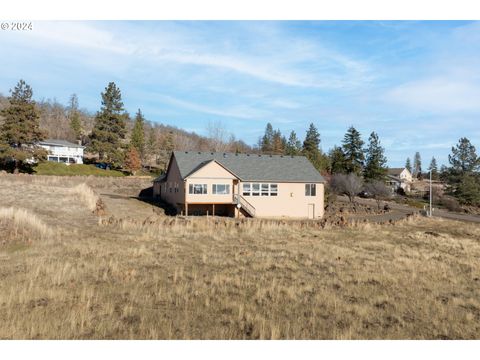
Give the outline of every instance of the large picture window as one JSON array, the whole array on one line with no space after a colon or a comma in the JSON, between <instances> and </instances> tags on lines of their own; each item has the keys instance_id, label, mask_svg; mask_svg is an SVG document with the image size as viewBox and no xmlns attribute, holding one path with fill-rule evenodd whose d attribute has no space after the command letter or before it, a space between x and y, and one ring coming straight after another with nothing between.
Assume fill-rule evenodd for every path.
<instances>
[{"instance_id":1,"label":"large picture window","mask_svg":"<svg viewBox=\"0 0 480 360\"><path fill-rule=\"evenodd\" d=\"M305 196L316 196L316 184L305 184Z\"/></svg>"},{"instance_id":2,"label":"large picture window","mask_svg":"<svg viewBox=\"0 0 480 360\"><path fill-rule=\"evenodd\" d=\"M207 194L207 184L189 184L189 194Z\"/></svg>"},{"instance_id":3,"label":"large picture window","mask_svg":"<svg viewBox=\"0 0 480 360\"><path fill-rule=\"evenodd\" d=\"M212 187L212 194L216 194L223 195L230 194L230 185L228 184L213 184Z\"/></svg>"},{"instance_id":4,"label":"large picture window","mask_svg":"<svg viewBox=\"0 0 480 360\"><path fill-rule=\"evenodd\" d=\"M260 183L243 183L242 186L243 191L242 192L243 196L277 196L278 194L278 184Z\"/></svg>"}]
</instances>

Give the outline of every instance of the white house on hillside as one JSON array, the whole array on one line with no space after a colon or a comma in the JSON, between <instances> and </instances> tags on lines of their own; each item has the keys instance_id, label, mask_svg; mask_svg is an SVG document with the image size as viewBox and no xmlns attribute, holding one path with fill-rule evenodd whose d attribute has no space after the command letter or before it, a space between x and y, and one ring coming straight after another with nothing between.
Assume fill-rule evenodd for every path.
<instances>
[{"instance_id":1,"label":"white house on hillside","mask_svg":"<svg viewBox=\"0 0 480 360\"><path fill-rule=\"evenodd\" d=\"M75 163L76 164L83 164L84 146L77 144L72 143L65 140L55 139L47 139L47 140L39 142L39 146L45 149L49 152L48 161L61 162L69 164Z\"/></svg>"},{"instance_id":2,"label":"white house on hillside","mask_svg":"<svg viewBox=\"0 0 480 360\"><path fill-rule=\"evenodd\" d=\"M404 168L389 168L387 174L387 183L391 188L393 192L399 190L400 188L407 192L411 191L411 184L413 180L412 175L408 169Z\"/></svg>"}]
</instances>

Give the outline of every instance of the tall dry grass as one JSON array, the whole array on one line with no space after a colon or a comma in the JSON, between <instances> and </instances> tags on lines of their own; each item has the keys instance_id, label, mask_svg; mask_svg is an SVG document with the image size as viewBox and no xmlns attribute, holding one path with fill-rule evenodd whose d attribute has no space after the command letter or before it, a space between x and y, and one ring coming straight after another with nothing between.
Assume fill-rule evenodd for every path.
<instances>
[{"instance_id":1,"label":"tall dry grass","mask_svg":"<svg viewBox=\"0 0 480 360\"><path fill-rule=\"evenodd\" d=\"M76 196L86 205L89 210L94 211L100 198L98 196L92 189L92 188L85 184L84 182L73 187L69 190L72 195Z\"/></svg>"},{"instance_id":2,"label":"tall dry grass","mask_svg":"<svg viewBox=\"0 0 480 360\"><path fill-rule=\"evenodd\" d=\"M20 204L59 234L58 241L36 243L24 249L0 247L0 338L17 339L348 339L479 339L480 330L480 225L435 219L412 218L394 225L361 224L354 226L322 228L315 222L247 221L201 217L185 219L156 215L149 207L126 196L114 197L113 204L126 210L113 217L98 219L90 212L61 184L45 186L24 183L22 187L4 183L0 190L0 200Z\"/></svg>"},{"instance_id":3,"label":"tall dry grass","mask_svg":"<svg viewBox=\"0 0 480 360\"><path fill-rule=\"evenodd\" d=\"M23 241L30 242L34 240L41 240L53 237L53 233L51 229L35 215L24 209L20 209L11 207L7 208L2 207L0 210L0 222L1 240L2 244L19 241Z\"/></svg>"}]
</instances>

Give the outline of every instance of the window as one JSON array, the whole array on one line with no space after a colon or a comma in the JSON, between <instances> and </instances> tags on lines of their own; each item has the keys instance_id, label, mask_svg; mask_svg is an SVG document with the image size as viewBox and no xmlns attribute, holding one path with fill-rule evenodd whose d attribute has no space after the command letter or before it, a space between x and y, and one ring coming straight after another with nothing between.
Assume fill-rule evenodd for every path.
<instances>
[{"instance_id":1,"label":"window","mask_svg":"<svg viewBox=\"0 0 480 360\"><path fill-rule=\"evenodd\" d=\"M175 183L175 187L174 192L177 193L178 193L179 189L179 184L177 183Z\"/></svg>"},{"instance_id":2,"label":"window","mask_svg":"<svg viewBox=\"0 0 480 360\"><path fill-rule=\"evenodd\" d=\"M212 193L221 195L230 194L230 185L228 184L213 184L212 187Z\"/></svg>"},{"instance_id":3,"label":"window","mask_svg":"<svg viewBox=\"0 0 480 360\"><path fill-rule=\"evenodd\" d=\"M258 183L253 183L252 186L252 196L259 196L260 194L260 184Z\"/></svg>"},{"instance_id":4,"label":"window","mask_svg":"<svg viewBox=\"0 0 480 360\"><path fill-rule=\"evenodd\" d=\"M316 196L316 184L305 184L305 196Z\"/></svg>"},{"instance_id":5,"label":"window","mask_svg":"<svg viewBox=\"0 0 480 360\"><path fill-rule=\"evenodd\" d=\"M277 196L278 192L278 184L270 184L270 196Z\"/></svg>"},{"instance_id":6,"label":"window","mask_svg":"<svg viewBox=\"0 0 480 360\"><path fill-rule=\"evenodd\" d=\"M269 184L261 184L261 196L269 196Z\"/></svg>"},{"instance_id":7,"label":"window","mask_svg":"<svg viewBox=\"0 0 480 360\"><path fill-rule=\"evenodd\" d=\"M243 188L243 196L277 196L278 194L278 184L260 183L244 183L242 184Z\"/></svg>"},{"instance_id":8,"label":"window","mask_svg":"<svg viewBox=\"0 0 480 360\"><path fill-rule=\"evenodd\" d=\"M207 184L189 184L189 194L207 194Z\"/></svg>"}]
</instances>

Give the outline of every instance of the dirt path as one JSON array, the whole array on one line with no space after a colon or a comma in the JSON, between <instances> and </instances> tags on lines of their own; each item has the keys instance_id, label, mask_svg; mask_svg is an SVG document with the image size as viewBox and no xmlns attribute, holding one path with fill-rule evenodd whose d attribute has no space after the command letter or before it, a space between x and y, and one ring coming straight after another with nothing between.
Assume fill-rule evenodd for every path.
<instances>
[{"instance_id":1,"label":"dirt path","mask_svg":"<svg viewBox=\"0 0 480 360\"><path fill-rule=\"evenodd\" d=\"M391 209L390 213L379 215L375 215L369 216L365 215L361 216L358 216L358 218L376 219L377 218L382 220L380 221L389 221L390 219L393 221L403 218L407 217L408 214L419 213L420 209L406 205L393 202L387 202ZM441 209L434 209L433 216L436 217L469 222L480 223L480 216L474 215L457 213L451 212ZM361 204L376 206L376 201L372 199L356 198L356 201ZM344 202L348 202L348 199L345 197L338 197L338 200ZM356 218L353 215L352 218Z\"/></svg>"},{"instance_id":2,"label":"dirt path","mask_svg":"<svg viewBox=\"0 0 480 360\"><path fill-rule=\"evenodd\" d=\"M101 192L100 196L106 205L107 216L113 216L117 218L132 218L138 220L144 220L153 215L158 214L162 209L145 202L134 196L121 194L110 192Z\"/></svg>"}]
</instances>

